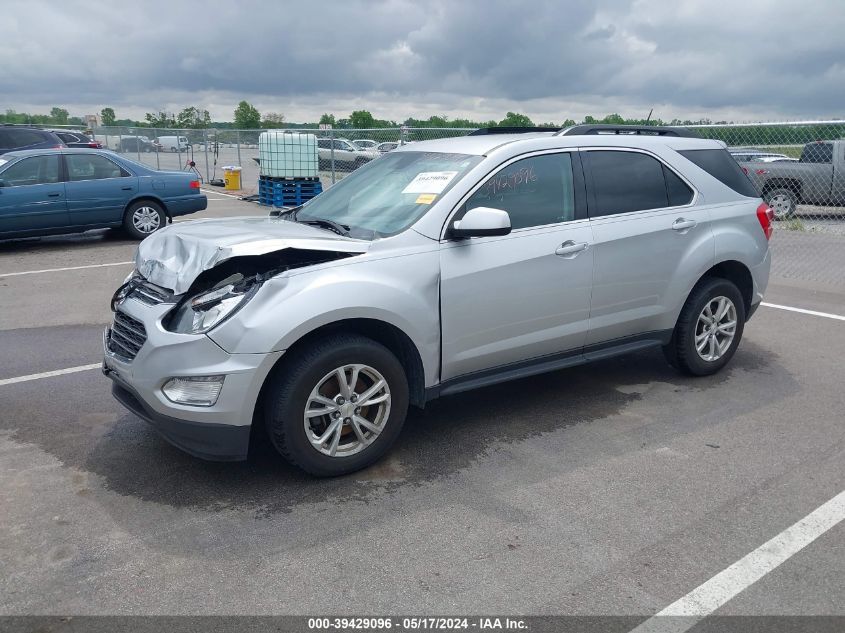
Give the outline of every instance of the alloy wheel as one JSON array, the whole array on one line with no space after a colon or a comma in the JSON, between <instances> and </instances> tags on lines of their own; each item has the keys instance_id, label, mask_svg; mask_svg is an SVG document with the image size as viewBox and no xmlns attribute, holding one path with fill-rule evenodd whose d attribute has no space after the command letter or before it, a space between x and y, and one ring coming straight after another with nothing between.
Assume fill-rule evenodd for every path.
<instances>
[{"instance_id":1,"label":"alloy wheel","mask_svg":"<svg viewBox=\"0 0 845 633\"><path fill-rule=\"evenodd\" d=\"M734 303L725 296L719 296L707 301L698 318L695 330L695 343L696 351L702 359L708 362L717 361L728 351L736 335L737 321L737 312Z\"/></svg>"},{"instance_id":2,"label":"alloy wheel","mask_svg":"<svg viewBox=\"0 0 845 633\"><path fill-rule=\"evenodd\" d=\"M372 367L362 364L348 364L337 368L324 376L312 390L306 402L303 419L306 436L313 447L321 453L333 457L346 457L360 452L372 444L383 431L390 414L391 396L389 385L380 372Z\"/></svg>"}]
</instances>

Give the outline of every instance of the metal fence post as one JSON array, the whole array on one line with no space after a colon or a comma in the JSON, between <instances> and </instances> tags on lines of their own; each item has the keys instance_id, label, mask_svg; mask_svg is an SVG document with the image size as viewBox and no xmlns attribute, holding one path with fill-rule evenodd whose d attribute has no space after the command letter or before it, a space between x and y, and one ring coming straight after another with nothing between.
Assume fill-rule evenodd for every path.
<instances>
[{"instance_id":1,"label":"metal fence post","mask_svg":"<svg viewBox=\"0 0 845 633\"><path fill-rule=\"evenodd\" d=\"M160 151L158 146L156 140L159 138L158 129L153 129L154 136L152 141L156 142L153 146L153 150L156 154L156 166L157 170L160 170Z\"/></svg>"},{"instance_id":2,"label":"metal fence post","mask_svg":"<svg viewBox=\"0 0 845 633\"><path fill-rule=\"evenodd\" d=\"M119 137L117 150L118 152L122 152L123 148L122 143L122 132L118 131L118 137Z\"/></svg>"},{"instance_id":3,"label":"metal fence post","mask_svg":"<svg viewBox=\"0 0 845 633\"><path fill-rule=\"evenodd\" d=\"M333 127L330 131L330 135L331 147L330 151L331 153L331 174L332 184L336 183L335 168L334 141L334 131Z\"/></svg>"},{"instance_id":4,"label":"metal fence post","mask_svg":"<svg viewBox=\"0 0 845 633\"><path fill-rule=\"evenodd\" d=\"M136 132L135 136L136 140L136 149L137 159L139 163L141 163L140 150L140 138L137 133L137 129Z\"/></svg>"},{"instance_id":5,"label":"metal fence post","mask_svg":"<svg viewBox=\"0 0 845 633\"><path fill-rule=\"evenodd\" d=\"M208 133L207 129L203 129L204 151L205 157L206 179L206 183L210 182L209 164L208 151Z\"/></svg>"},{"instance_id":6,"label":"metal fence post","mask_svg":"<svg viewBox=\"0 0 845 633\"><path fill-rule=\"evenodd\" d=\"M241 141L240 130L237 130L236 133L237 154L238 158L238 165L242 167L241 156Z\"/></svg>"},{"instance_id":7,"label":"metal fence post","mask_svg":"<svg viewBox=\"0 0 845 633\"><path fill-rule=\"evenodd\" d=\"M179 132L178 130L175 130L176 136L175 135L176 141L176 145L178 157L178 168L183 171L184 166L181 162L181 144ZM186 150L187 152L187 147Z\"/></svg>"}]
</instances>

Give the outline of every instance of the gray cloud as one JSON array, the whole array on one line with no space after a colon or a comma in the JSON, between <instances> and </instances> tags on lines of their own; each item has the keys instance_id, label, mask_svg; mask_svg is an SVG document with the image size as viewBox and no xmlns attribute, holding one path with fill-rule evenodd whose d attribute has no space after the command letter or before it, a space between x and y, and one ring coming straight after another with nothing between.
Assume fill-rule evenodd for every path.
<instances>
[{"instance_id":1,"label":"gray cloud","mask_svg":"<svg viewBox=\"0 0 845 633\"><path fill-rule=\"evenodd\" d=\"M378 117L402 119L410 115L441 113L479 118L500 117L506 108L526 112L538 121L618 111L628 115L644 113L654 105L659 116L761 119L777 117L842 116L845 99L845 11L840 0L818 0L806 3L783 0L704 1L600 0L594 3L534 0L528 4L502 0L407 0L316 2L180 2L153 0L122 2L5 0L0 32L0 107L22 109L62 105L79 114L111 104L121 114L140 116L146 111L192 104L208 107L216 118L230 118L233 105L243 97L266 109L284 112L290 120L313 119L325 110L342 114L367 105Z\"/></svg>"}]
</instances>

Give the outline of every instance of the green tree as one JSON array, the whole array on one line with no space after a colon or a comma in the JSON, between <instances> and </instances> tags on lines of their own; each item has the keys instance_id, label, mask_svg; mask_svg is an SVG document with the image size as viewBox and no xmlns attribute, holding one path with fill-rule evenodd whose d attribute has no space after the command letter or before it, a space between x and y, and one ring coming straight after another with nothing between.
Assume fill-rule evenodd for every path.
<instances>
[{"instance_id":1,"label":"green tree","mask_svg":"<svg viewBox=\"0 0 845 633\"><path fill-rule=\"evenodd\" d=\"M193 106L185 108L178 113L176 117L176 124L181 128L187 128L200 129L208 127L211 121L210 113L204 109L200 109Z\"/></svg>"},{"instance_id":2,"label":"green tree","mask_svg":"<svg viewBox=\"0 0 845 633\"><path fill-rule=\"evenodd\" d=\"M350 116L351 127L358 129L366 129L375 127L375 121L373 116L369 111L363 110L359 110L357 111L353 111Z\"/></svg>"},{"instance_id":3,"label":"green tree","mask_svg":"<svg viewBox=\"0 0 845 633\"><path fill-rule=\"evenodd\" d=\"M110 107L106 107L101 110L100 114L102 125L107 126L112 126L115 124L116 116L114 109Z\"/></svg>"},{"instance_id":4,"label":"green tree","mask_svg":"<svg viewBox=\"0 0 845 633\"><path fill-rule=\"evenodd\" d=\"M176 123L173 115L162 111L155 113L145 113L145 119L150 127L159 128L170 128L175 127Z\"/></svg>"},{"instance_id":5,"label":"green tree","mask_svg":"<svg viewBox=\"0 0 845 633\"><path fill-rule=\"evenodd\" d=\"M268 129L277 129L285 127L285 118L283 114L270 112L265 114L261 126Z\"/></svg>"},{"instance_id":6,"label":"green tree","mask_svg":"<svg viewBox=\"0 0 845 633\"><path fill-rule=\"evenodd\" d=\"M506 116L499 124L500 126L507 127L531 127L535 125L527 115L511 112L507 112Z\"/></svg>"},{"instance_id":7,"label":"green tree","mask_svg":"<svg viewBox=\"0 0 845 633\"><path fill-rule=\"evenodd\" d=\"M337 126L336 120L334 114L324 113L319 120L319 124L327 124L333 127Z\"/></svg>"},{"instance_id":8,"label":"green tree","mask_svg":"<svg viewBox=\"0 0 845 633\"><path fill-rule=\"evenodd\" d=\"M245 100L240 102L234 112L234 121L236 129L256 129L260 127L261 123L261 117L259 111Z\"/></svg>"},{"instance_id":9,"label":"green tree","mask_svg":"<svg viewBox=\"0 0 845 633\"><path fill-rule=\"evenodd\" d=\"M61 108L57 107L53 107L50 112L50 117L54 123L59 125L63 125L67 124L69 113L66 109Z\"/></svg>"}]
</instances>

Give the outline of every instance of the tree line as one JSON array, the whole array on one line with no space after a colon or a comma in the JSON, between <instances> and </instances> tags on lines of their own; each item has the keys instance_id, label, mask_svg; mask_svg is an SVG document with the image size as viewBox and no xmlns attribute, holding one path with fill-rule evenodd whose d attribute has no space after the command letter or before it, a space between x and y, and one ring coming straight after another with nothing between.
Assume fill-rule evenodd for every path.
<instances>
[{"instance_id":1,"label":"tree line","mask_svg":"<svg viewBox=\"0 0 845 633\"><path fill-rule=\"evenodd\" d=\"M126 118L118 119L113 107L105 107L99 112L102 125L141 128L214 129L222 130L299 129L313 129L325 124L335 129L378 129L404 126L417 128L541 127L567 127L577 123L629 125L685 125L689 126L717 124L731 125L729 121L713 121L709 119L689 120L674 119L666 121L660 119L626 118L615 112L600 119L589 115L579 122L569 117L559 122L536 123L523 113L507 112L503 119L482 121L433 115L425 119L410 117L402 121L378 119L368 110L355 110L345 117L339 117L332 113L325 113L315 122L296 123L287 121L283 114L274 112L262 113L248 101L241 101L234 110L232 121L213 121L208 110L197 106L188 106L177 112L158 111L146 113L143 122ZM798 144L824 139L837 139L843 136L844 120L841 125L785 126L752 126L725 128L699 128L699 133L706 138L723 140L732 145L753 145ZM68 125L85 127L83 117L71 116L65 108L53 107L48 114L19 113L11 109L0 115L0 123L47 125Z\"/></svg>"}]
</instances>

